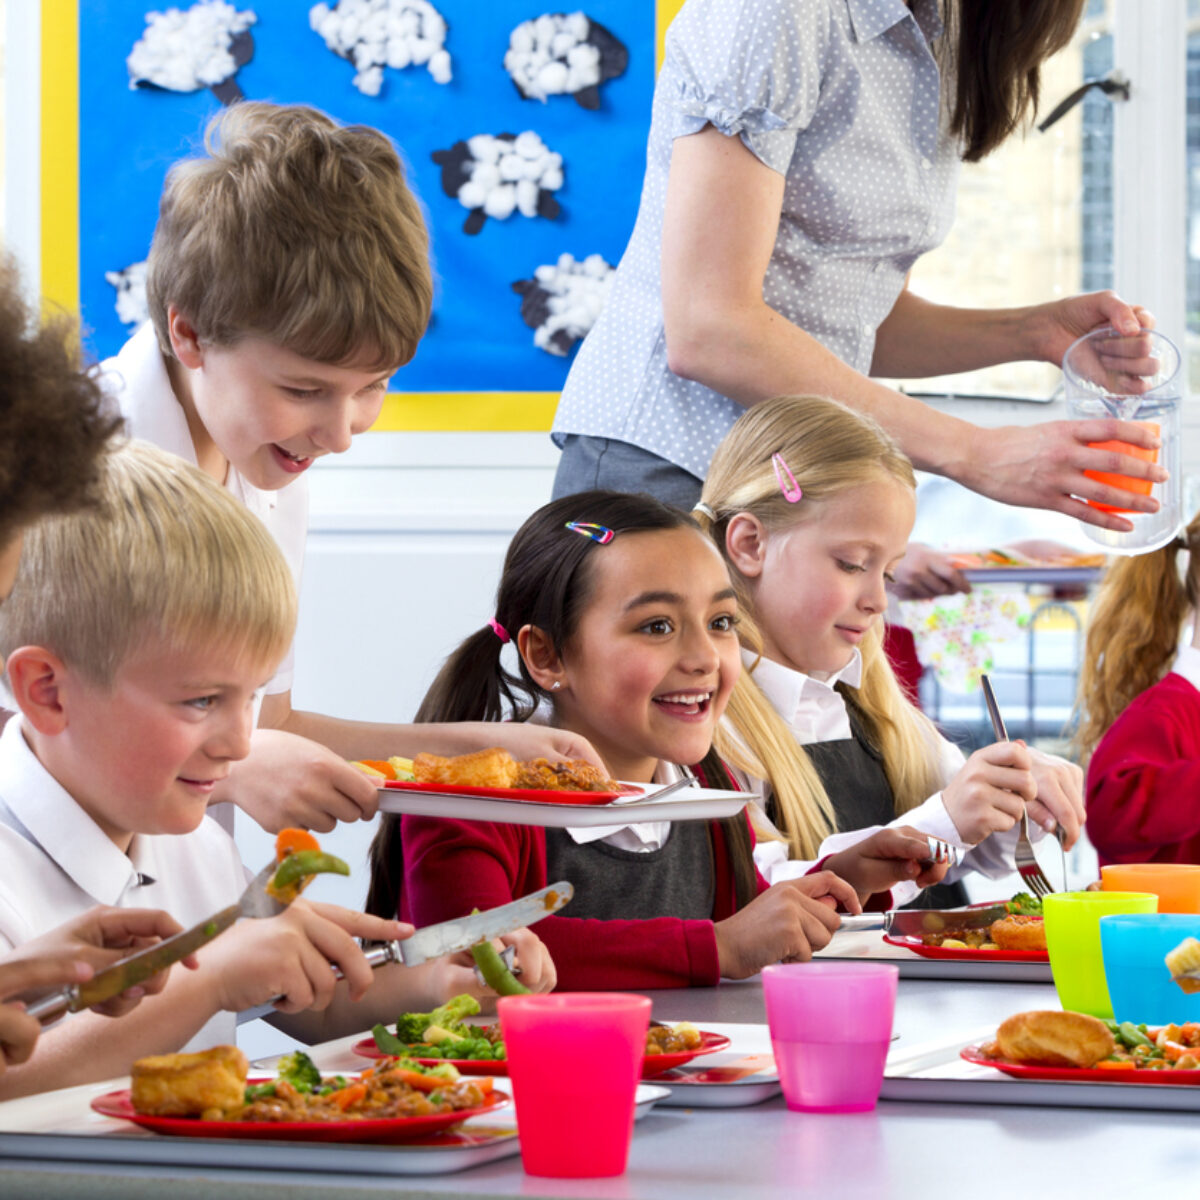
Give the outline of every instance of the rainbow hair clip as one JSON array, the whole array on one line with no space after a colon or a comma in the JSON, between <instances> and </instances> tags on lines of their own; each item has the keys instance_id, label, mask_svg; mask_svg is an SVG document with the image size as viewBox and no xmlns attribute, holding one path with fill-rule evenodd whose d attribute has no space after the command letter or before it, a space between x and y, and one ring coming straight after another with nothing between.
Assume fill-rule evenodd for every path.
<instances>
[{"instance_id":1,"label":"rainbow hair clip","mask_svg":"<svg viewBox=\"0 0 1200 1200\"><path fill-rule=\"evenodd\" d=\"M576 521L570 521L565 523L566 528L582 535L602 545L607 544L612 541L615 535L612 529L598 524Z\"/></svg>"},{"instance_id":2,"label":"rainbow hair clip","mask_svg":"<svg viewBox=\"0 0 1200 1200\"><path fill-rule=\"evenodd\" d=\"M777 452L773 454L771 460L777 482L785 499L789 503L796 503L802 498L803 492L781 454Z\"/></svg>"}]
</instances>

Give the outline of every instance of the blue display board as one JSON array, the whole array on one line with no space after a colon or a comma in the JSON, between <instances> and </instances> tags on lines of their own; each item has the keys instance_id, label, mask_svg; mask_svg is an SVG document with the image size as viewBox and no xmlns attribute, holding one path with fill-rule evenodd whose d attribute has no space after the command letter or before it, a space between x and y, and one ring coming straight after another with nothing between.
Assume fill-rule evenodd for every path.
<instances>
[{"instance_id":1,"label":"blue display board","mask_svg":"<svg viewBox=\"0 0 1200 1200\"><path fill-rule=\"evenodd\" d=\"M437 288L433 323L413 362L398 375L394 385L406 392L558 391L570 363L535 347L511 284L568 251L578 259L597 252L615 266L632 228L640 194L654 78L656 6L647 0L592 0L582 9L626 44L630 56L625 74L602 85L600 110L588 112L567 95L543 103L522 99L502 67L512 28L545 12L564 12L540 0L433 0L448 23L454 78L445 86L435 82L424 67L388 70L379 97L364 96L353 86L354 66L330 52L308 23L310 3L294 0L236 0L235 7L255 11L253 58L236 75L245 98L314 105L342 122L374 125L395 139L430 224ZM163 179L172 161L201 151L204 124L221 105L212 92L178 93L130 87L125 59L145 28L144 15L154 1L79 0L80 299L89 349L99 358L115 352L130 332L114 311L115 292L104 275L146 258ZM563 209L557 220L514 215L503 221L489 219L477 236L461 232L467 210L441 190L441 170L430 154L479 133L518 133L531 129L564 158L566 183L555 195Z\"/></svg>"}]
</instances>

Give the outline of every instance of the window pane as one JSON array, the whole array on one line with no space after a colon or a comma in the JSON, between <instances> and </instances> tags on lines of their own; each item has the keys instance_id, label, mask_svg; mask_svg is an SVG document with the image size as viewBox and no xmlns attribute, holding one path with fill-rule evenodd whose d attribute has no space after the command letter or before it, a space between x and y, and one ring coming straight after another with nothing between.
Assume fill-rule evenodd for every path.
<instances>
[{"instance_id":1,"label":"window pane","mask_svg":"<svg viewBox=\"0 0 1200 1200\"><path fill-rule=\"evenodd\" d=\"M962 167L956 223L944 245L917 262L910 281L914 292L937 302L967 307L994 308L1036 303L1112 285L1112 103L1102 92L1095 90L1044 134L1031 127L1023 138L1019 133L981 163ZM1072 43L1042 68L1040 116L1044 116L1084 80L1106 75L1112 67L1111 18L1105 0L1091 0ZM1047 398L1059 384L1060 370L1051 364L1015 363L957 376L901 383L905 390Z\"/></svg>"}]
</instances>

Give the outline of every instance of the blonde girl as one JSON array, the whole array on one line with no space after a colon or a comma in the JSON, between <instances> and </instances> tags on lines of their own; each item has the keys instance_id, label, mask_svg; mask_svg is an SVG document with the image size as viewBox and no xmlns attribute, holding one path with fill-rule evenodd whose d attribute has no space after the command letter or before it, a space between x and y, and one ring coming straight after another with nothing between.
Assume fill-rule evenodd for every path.
<instances>
[{"instance_id":1,"label":"blonde girl","mask_svg":"<svg viewBox=\"0 0 1200 1200\"><path fill-rule=\"evenodd\" d=\"M796 396L775 398L751 409L738 420L714 456L697 513L730 565L744 611L740 632L746 671L733 693L717 742L721 755L763 792L765 811L795 862L782 863L779 847L760 846L760 867L769 878L787 877L819 858L864 895L897 885L891 901L905 903L931 880L920 864L896 854L888 831L904 826L947 840L968 853L951 877L972 869L996 877L1012 871L1012 830L1026 804L1033 822L1048 830L1060 822L1071 845L1079 834L1082 818L1082 774L1072 764L1031 751L1019 742L990 745L965 758L903 694L881 646L886 582L902 557L916 515L911 463L877 424L830 399Z\"/></svg>"},{"instance_id":2,"label":"blonde girl","mask_svg":"<svg viewBox=\"0 0 1200 1200\"><path fill-rule=\"evenodd\" d=\"M1075 741L1087 768L1088 832L1102 863L1153 861L1200 863L1200 658L1200 624L1194 621L1200 589L1200 517L1198 513L1177 539L1155 552L1117 560L1109 569L1098 592L1089 628L1077 702L1080 721ZM1191 641L1179 646L1182 629L1189 616L1194 620ZM1188 551L1180 563L1179 550Z\"/></svg>"}]
</instances>

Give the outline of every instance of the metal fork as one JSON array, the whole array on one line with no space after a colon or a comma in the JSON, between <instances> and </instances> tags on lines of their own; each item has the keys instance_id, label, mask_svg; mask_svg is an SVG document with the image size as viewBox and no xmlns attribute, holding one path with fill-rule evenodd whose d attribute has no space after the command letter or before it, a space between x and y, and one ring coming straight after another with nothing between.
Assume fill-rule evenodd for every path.
<instances>
[{"instance_id":1,"label":"metal fork","mask_svg":"<svg viewBox=\"0 0 1200 1200\"><path fill-rule=\"evenodd\" d=\"M1033 894L1042 897L1054 891L1050 882L1039 866L1028 833L1027 813L1023 805L1014 852L1014 859L1017 870L1025 884ZM995 735L998 741L1009 741L1007 732L987 674L981 674L980 679L984 697ZM1064 850L1064 879L1065 875L1065 854Z\"/></svg>"},{"instance_id":2,"label":"metal fork","mask_svg":"<svg viewBox=\"0 0 1200 1200\"><path fill-rule=\"evenodd\" d=\"M924 835L928 846L929 856L925 861L934 865L945 863L952 867L957 865L960 861L960 852L958 848L948 842L930 835Z\"/></svg>"}]
</instances>

